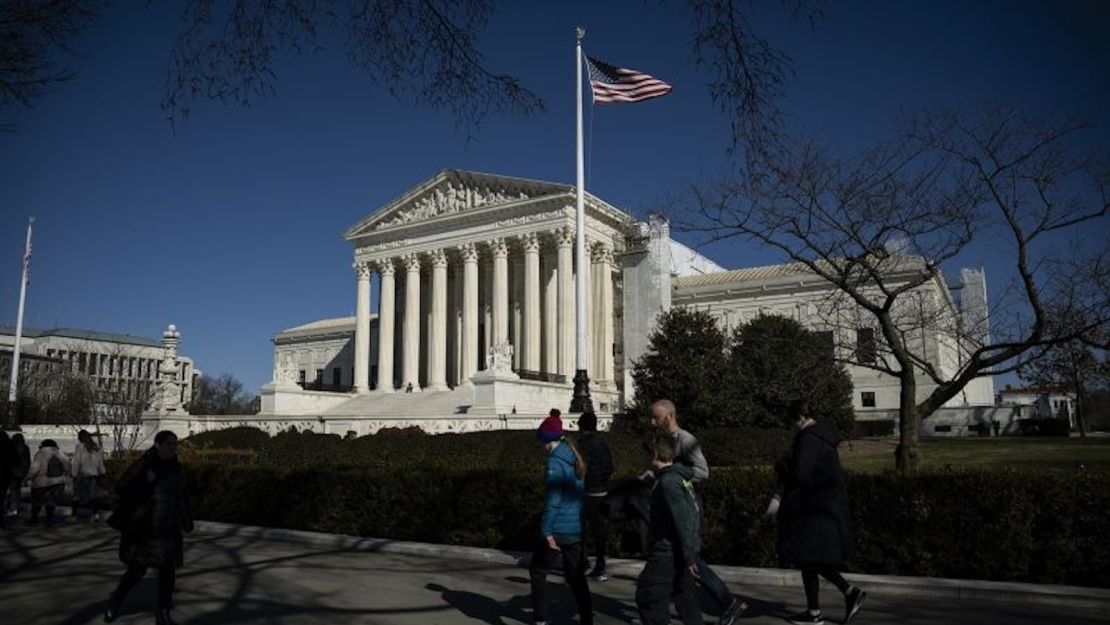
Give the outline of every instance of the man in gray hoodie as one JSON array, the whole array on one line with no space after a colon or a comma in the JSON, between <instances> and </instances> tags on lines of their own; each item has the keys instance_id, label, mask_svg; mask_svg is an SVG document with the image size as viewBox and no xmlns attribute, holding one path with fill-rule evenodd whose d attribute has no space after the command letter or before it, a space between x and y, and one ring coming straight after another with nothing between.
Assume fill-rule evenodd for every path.
<instances>
[{"instance_id":1,"label":"man in gray hoodie","mask_svg":"<svg viewBox=\"0 0 1110 625\"><path fill-rule=\"evenodd\" d=\"M693 434L679 427L675 405L670 399L661 399L651 404L651 424L658 432L670 434L674 438L676 450L674 462L687 467L692 471L692 479L695 486L709 478L708 465L697 439ZM719 625L734 625L748 605L732 595L726 586L704 560L699 553L696 563L696 578L700 585L710 596L722 611ZM653 461L653 469L658 461Z\"/></svg>"}]
</instances>

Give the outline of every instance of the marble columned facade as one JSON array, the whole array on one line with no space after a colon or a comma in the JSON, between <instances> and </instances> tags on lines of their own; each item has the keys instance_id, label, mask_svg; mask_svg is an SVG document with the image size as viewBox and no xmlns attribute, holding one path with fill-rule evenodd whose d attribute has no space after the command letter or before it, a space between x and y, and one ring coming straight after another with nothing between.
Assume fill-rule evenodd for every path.
<instances>
[{"instance_id":1,"label":"marble columned facade","mask_svg":"<svg viewBox=\"0 0 1110 625\"><path fill-rule=\"evenodd\" d=\"M593 196L587 196L586 240L590 254L587 268L575 267L573 249L576 232L573 186L462 171L446 170L369 215L344 234L354 248L355 310L351 377L353 398L301 397L302 410L398 415L435 413L446 409L455 414L544 414L551 407L569 408L575 359L575 276L581 269L593 292L587 303L588 359L595 404L605 412L619 411L622 399L614 361L614 293L622 277L613 259L623 251L630 216ZM296 376L275 370L275 381ZM284 412L275 402L274 387L271 404L276 415Z\"/></svg>"},{"instance_id":2,"label":"marble columned facade","mask_svg":"<svg viewBox=\"0 0 1110 625\"><path fill-rule=\"evenodd\" d=\"M355 261L356 299L354 380L356 393L441 391L473 384L473 375L491 366L488 354L479 354L479 335L487 334L487 352L495 346L510 345L515 353L513 371L548 382L568 385L573 374L575 330L573 295L574 271L571 252L574 232L570 225L558 225L553 228L523 231L518 234L394 254L363 255ZM592 241L589 272L593 296L587 305L591 328L596 328L590 347L591 378L600 390L615 388L613 354L613 247L607 242ZM382 344L377 351L377 380L370 380L371 277L376 275L379 283L378 333ZM403 275L403 302L395 299L397 277ZM480 298L482 278L491 285L484 299ZM518 257L519 276L509 271ZM457 365L449 366L449 354L457 354ZM428 317L428 330L422 333L420 321ZM515 279L522 284L515 294L510 290ZM395 367L394 353L401 353L400 369ZM421 298L423 289L430 289L430 298ZM457 311L454 319L449 319L448 310ZM388 348L396 339L400 348ZM512 314L517 303L520 315Z\"/></svg>"}]
</instances>

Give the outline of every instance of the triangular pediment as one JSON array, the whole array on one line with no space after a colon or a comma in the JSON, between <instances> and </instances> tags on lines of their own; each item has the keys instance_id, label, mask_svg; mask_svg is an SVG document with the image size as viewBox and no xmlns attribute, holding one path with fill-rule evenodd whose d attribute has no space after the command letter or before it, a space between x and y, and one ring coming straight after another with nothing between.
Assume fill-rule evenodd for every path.
<instances>
[{"instance_id":1,"label":"triangular pediment","mask_svg":"<svg viewBox=\"0 0 1110 625\"><path fill-rule=\"evenodd\" d=\"M461 170L444 170L378 209L346 231L344 235L346 239L351 240L376 232L438 218L444 216L534 200L542 197L563 195L573 192L573 186L541 181Z\"/></svg>"}]
</instances>

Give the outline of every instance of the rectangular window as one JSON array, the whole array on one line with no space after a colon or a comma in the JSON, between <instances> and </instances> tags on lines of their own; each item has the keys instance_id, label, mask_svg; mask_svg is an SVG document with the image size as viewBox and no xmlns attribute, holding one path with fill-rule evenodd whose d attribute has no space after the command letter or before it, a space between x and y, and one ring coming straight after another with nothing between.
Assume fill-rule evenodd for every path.
<instances>
[{"instance_id":1,"label":"rectangular window","mask_svg":"<svg viewBox=\"0 0 1110 625\"><path fill-rule=\"evenodd\" d=\"M939 433L947 433L952 431L952 425L938 425L934 427L934 432Z\"/></svg>"},{"instance_id":2,"label":"rectangular window","mask_svg":"<svg viewBox=\"0 0 1110 625\"><path fill-rule=\"evenodd\" d=\"M341 368L335 367L333 370L333 378L332 383L335 390L339 389L341 385Z\"/></svg>"},{"instance_id":3,"label":"rectangular window","mask_svg":"<svg viewBox=\"0 0 1110 625\"><path fill-rule=\"evenodd\" d=\"M875 364L876 360L876 345L875 341L874 330L870 328L862 328L856 330L856 359L859 364Z\"/></svg>"},{"instance_id":4,"label":"rectangular window","mask_svg":"<svg viewBox=\"0 0 1110 625\"><path fill-rule=\"evenodd\" d=\"M300 370L299 373L299 383L302 388L305 386L306 382L306 370Z\"/></svg>"},{"instance_id":5,"label":"rectangular window","mask_svg":"<svg viewBox=\"0 0 1110 625\"><path fill-rule=\"evenodd\" d=\"M323 385L324 381L323 377L324 371L323 369L316 369L314 384L316 390L321 390Z\"/></svg>"},{"instance_id":6,"label":"rectangular window","mask_svg":"<svg viewBox=\"0 0 1110 625\"><path fill-rule=\"evenodd\" d=\"M861 392L861 403L862 407L866 407L870 408L876 406L875 392Z\"/></svg>"}]
</instances>

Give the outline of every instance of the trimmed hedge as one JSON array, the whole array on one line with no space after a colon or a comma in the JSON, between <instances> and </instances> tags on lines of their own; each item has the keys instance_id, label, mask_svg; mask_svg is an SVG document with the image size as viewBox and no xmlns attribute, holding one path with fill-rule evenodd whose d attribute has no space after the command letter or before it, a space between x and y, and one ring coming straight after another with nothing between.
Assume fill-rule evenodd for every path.
<instances>
[{"instance_id":1,"label":"trimmed hedge","mask_svg":"<svg viewBox=\"0 0 1110 625\"><path fill-rule=\"evenodd\" d=\"M541 469L541 449L532 431L496 431L455 434L427 435L413 428L404 430L384 430L376 435L343 440L337 435L290 432L278 434L259 447L258 454L259 463L298 468L333 466L395 469L404 468L426 471L467 471L492 469L537 474ZM718 428L698 433L708 462L714 467L761 465L770 463L789 448L793 436L789 430ZM645 468L642 437L632 434L606 433L605 437L613 453L619 476L637 474ZM572 432L568 437L575 441L579 436Z\"/></svg>"},{"instance_id":2,"label":"trimmed hedge","mask_svg":"<svg viewBox=\"0 0 1110 625\"><path fill-rule=\"evenodd\" d=\"M1023 581L1110 587L1110 543L1102 539L1110 532L1110 489L1106 488L1108 473L1040 474L1015 471L984 470L931 473L908 479L890 475L847 475L857 534L857 553L850 569L870 573ZM539 453L531 455L535 471L511 472L497 469L434 471L388 468L322 466L292 470L266 465L199 464L187 467L193 505L199 519L440 543L523 550L533 547L542 506ZM774 528L760 517L774 484L768 468L715 468L703 491L709 520L705 534L705 550L710 561L749 566L775 566ZM630 524L619 524L610 531L610 553L625 555L619 545L634 545Z\"/></svg>"},{"instance_id":3,"label":"trimmed hedge","mask_svg":"<svg viewBox=\"0 0 1110 625\"><path fill-rule=\"evenodd\" d=\"M239 426L203 432L182 439L181 445L198 449L225 449L256 450L271 439L268 433L258 428L247 426Z\"/></svg>"}]
</instances>

